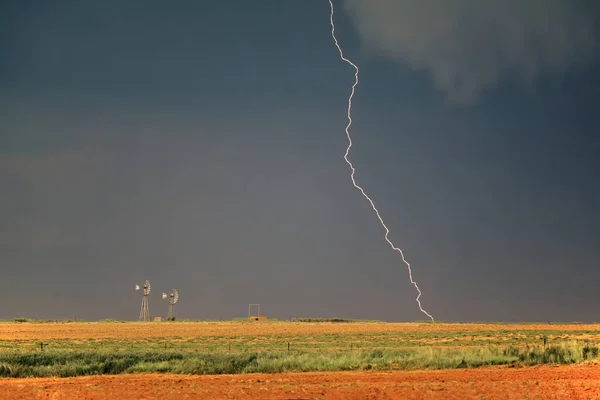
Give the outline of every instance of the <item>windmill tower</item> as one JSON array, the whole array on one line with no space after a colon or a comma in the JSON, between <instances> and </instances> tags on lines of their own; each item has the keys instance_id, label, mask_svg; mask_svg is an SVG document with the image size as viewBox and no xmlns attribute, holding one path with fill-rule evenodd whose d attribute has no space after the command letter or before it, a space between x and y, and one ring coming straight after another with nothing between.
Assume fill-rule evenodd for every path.
<instances>
[{"instance_id":1,"label":"windmill tower","mask_svg":"<svg viewBox=\"0 0 600 400\"><path fill-rule=\"evenodd\" d=\"M169 299L169 310L167 318L168 321L173 321L175 320L174 311L175 306L178 301L179 297L179 293L176 289L172 289L172 290L167 296L167 292L162 294L162 299Z\"/></svg>"},{"instance_id":2,"label":"windmill tower","mask_svg":"<svg viewBox=\"0 0 600 400\"><path fill-rule=\"evenodd\" d=\"M143 287L143 295L142 302L139 319L142 321L150 321L150 317L148 303L148 294L149 296L151 290L151 286L148 280L147 279ZM136 285L136 291L140 290L140 289L139 285Z\"/></svg>"}]
</instances>

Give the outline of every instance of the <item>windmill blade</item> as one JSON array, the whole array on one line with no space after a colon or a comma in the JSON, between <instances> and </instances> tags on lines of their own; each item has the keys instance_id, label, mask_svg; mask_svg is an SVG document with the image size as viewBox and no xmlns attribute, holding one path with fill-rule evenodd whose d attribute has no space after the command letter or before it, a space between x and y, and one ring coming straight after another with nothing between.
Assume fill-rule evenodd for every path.
<instances>
[{"instance_id":1,"label":"windmill blade","mask_svg":"<svg viewBox=\"0 0 600 400\"><path fill-rule=\"evenodd\" d=\"M179 294L177 290L175 289L173 289L174 296L173 303L174 304L176 304L177 303L179 298Z\"/></svg>"},{"instance_id":2,"label":"windmill blade","mask_svg":"<svg viewBox=\"0 0 600 400\"><path fill-rule=\"evenodd\" d=\"M148 280L146 280L147 290L147 294L150 294L151 288L151 286Z\"/></svg>"}]
</instances>

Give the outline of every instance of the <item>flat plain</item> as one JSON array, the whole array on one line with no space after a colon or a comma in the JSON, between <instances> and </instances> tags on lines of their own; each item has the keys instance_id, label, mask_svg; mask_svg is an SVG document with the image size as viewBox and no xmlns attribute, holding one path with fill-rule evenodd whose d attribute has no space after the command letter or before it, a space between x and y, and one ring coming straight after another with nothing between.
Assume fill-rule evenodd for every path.
<instances>
[{"instance_id":1,"label":"flat plain","mask_svg":"<svg viewBox=\"0 0 600 400\"><path fill-rule=\"evenodd\" d=\"M216 336L287 335L320 334L363 334L386 333L441 333L520 332L550 331L563 334L575 334L588 331L600 336L600 324L562 324L540 323L513 323L509 324L497 323L407 323L361 322L340 323L326 322L290 322L282 321L270 322L223 321L223 322L98 322L60 323L16 323L8 322L0 323L0 340L37 339L116 338L137 338L175 336L181 337Z\"/></svg>"},{"instance_id":2,"label":"flat plain","mask_svg":"<svg viewBox=\"0 0 600 400\"><path fill-rule=\"evenodd\" d=\"M162 398L399 398L406 399L429 398L532 398L557 399L600 398L600 369L598 350L600 343L600 324L569 324L525 323L519 324L339 322L236 322L100 322L0 323L0 377L0 398Z\"/></svg>"}]
</instances>

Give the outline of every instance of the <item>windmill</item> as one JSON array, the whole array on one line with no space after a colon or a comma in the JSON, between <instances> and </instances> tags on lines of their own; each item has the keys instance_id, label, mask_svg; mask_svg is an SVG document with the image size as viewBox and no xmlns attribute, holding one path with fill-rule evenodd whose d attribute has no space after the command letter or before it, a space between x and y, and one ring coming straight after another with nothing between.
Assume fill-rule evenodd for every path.
<instances>
[{"instance_id":1,"label":"windmill","mask_svg":"<svg viewBox=\"0 0 600 400\"><path fill-rule=\"evenodd\" d=\"M143 321L150 321L150 317L148 303L148 294L149 296L151 290L151 286L148 280L147 279L143 287L143 297L142 302L139 319ZM138 291L140 290L140 286L136 284L136 286L135 290Z\"/></svg>"},{"instance_id":2,"label":"windmill","mask_svg":"<svg viewBox=\"0 0 600 400\"><path fill-rule=\"evenodd\" d=\"M168 321L173 321L175 320L174 311L175 306L178 301L179 297L179 293L176 289L172 289L172 290L169 294L165 293L162 294L162 299L169 299L169 310L167 318Z\"/></svg>"}]
</instances>

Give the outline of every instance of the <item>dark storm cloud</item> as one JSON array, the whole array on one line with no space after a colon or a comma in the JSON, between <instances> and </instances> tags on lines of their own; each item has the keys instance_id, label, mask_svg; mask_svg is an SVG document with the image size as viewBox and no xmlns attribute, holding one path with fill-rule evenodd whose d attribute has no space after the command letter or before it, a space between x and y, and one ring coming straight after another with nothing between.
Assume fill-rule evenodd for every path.
<instances>
[{"instance_id":1,"label":"dark storm cloud","mask_svg":"<svg viewBox=\"0 0 600 400\"><path fill-rule=\"evenodd\" d=\"M485 90L499 86L508 75L515 75L527 86L534 84L536 79L546 77L559 78L572 69L589 65L597 50L597 29L594 12L597 7L590 2L566 0L516 0L494 1L464 0L345 0L345 4L365 46L372 51L416 69L422 69L431 73L435 87L446 93L449 100L460 104L471 103Z\"/></svg>"},{"instance_id":2,"label":"dark storm cloud","mask_svg":"<svg viewBox=\"0 0 600 400\"><path fill-rule=\"evenodd\" d=\"M57 5L11 0L0 3L0 67L0 317L135 319L139 312L139 293L132 288L149 278L156 294L174 287L180 291L179 316L193 318L243 317L249 303L259 303L268 317L313 316L398 320L422 320L405 266L384 240L384 232L370 206L351 183L344 155L347 98L353 78L353 69L341 61L331 38L328 2L278 1L190 1L171 6L162 1L98 2L65 1ZM459 33L412 3L367 2L353 5L365 42L401 61L410 56L416 66L432 71L454 101L480 99L476 105L459 109L445 107L424 74L386 62L364 62L342 2L337 0L336 27L344 53L359 64L362 78L354 99L351 159L357 169L356 178L374 200L391 231L390 239L404 251L423 294L423 306L439 320L592 320L597 313L600 191L597 182L600 121L594 104L600 103L600 76L591 69L581 76L566 66L586 66L586 50L595 44L584 40L573 46L571 58L559 38L568 42L590 28L587 17L573 26L574 3L548 1L556 10L539 10L555 19L556 54L548 50L542 28L528 28L532 17L504 18L544 39L535 52L511 35L482 26L495 52L479 43L462 42L463 35L480 39L475 28L463 22L467 15L485 15L486 10L443 10L452 21L460 21ZM510 71L539 81L543 96L523 96L525 91L501 80ZM511 13L516 3L486 2L496 14ZM366 26L375 20L390 30L367 39ZM165 316L167 305L151 295L150 313ZM387 24L391 19L420 21L418 28ZM416 44L395 37L399 29L410 29ZM463 87L452 84L454 74L467 80ZM392 4L413 14L398 16ZM442 24L437 30L427 26L427 21Z\"/></svg>"},{"instance_id":3,"label":"dark storm cloud","mask_svg":"<svg viewBox=\"0 0 600 400\"><path fill-rule=\"evenodd\" d=\"M35 154L21 153L0 155L0 176L10 188L11 182L19 184L5 195L3 205L7 218L0 229L0 248L31 250L65 248L72 248L80 245L79 236L67 228L68 221L53 222L45 218L45 210L58 206L69 204L69 197L73 195L73 188L92 188L103 168L105 159L95 151L88 149L72 148Z\"/></svg>"}]
</instances>

